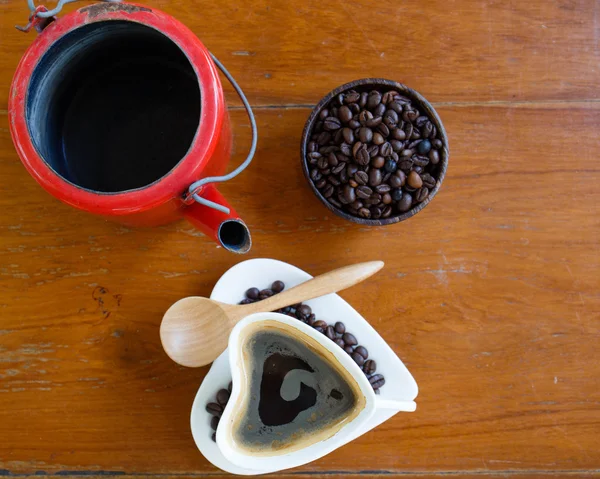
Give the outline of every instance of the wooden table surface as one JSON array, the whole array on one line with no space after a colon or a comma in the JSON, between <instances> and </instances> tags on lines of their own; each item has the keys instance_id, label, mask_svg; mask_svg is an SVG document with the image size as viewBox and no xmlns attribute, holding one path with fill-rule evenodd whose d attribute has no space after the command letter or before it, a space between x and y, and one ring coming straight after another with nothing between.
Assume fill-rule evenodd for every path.
<instances>
[{"instance_id":1,"label":"wooden table surface","mask_svg":"<svg viewBox=\"0 0 600 479\"><path fill-rule=\"evenodd\" d=\"M275 257L317 274L347 263L383 258L387 267L369 282L341 294L373 324L412 371L420 387L417 412L400 415L323 459L289 472L296 477L346 477L351 474L424 479L452 477L523 478L600 476L600 250L600 100L600 2L591 0L435 0L324 2L320 0L254 1L151 0L149 6L166 11L186 23L233 73L255 107L261 137L255 162L247 172L222 188L253 231L254 247L244 258L226 252L182 222L155 229L129 229L70 208L47 195L24 170L11 143L7 117L8 88L17 63L36 33L18 33L12 25L26 23L25 0L0 0L0 475L219 477L221 473L196 450L189 429L190 405L207 369L184 369L170 361L159 346L158 327L162 314L173 301L185 295L208 295L220 274L239 261L254 257ZM348 223L330 214L309 191L301 172L298 155L301 131L312 106L331 88L348 81L369 76L396 79L420 91L433 103L449 131L451 163L440 193L422 213L403 224L371 229ZM227 88L235 134L235 163L242 160L249 143L249 127L237 97Z\"/></svg>"}]
</instances>

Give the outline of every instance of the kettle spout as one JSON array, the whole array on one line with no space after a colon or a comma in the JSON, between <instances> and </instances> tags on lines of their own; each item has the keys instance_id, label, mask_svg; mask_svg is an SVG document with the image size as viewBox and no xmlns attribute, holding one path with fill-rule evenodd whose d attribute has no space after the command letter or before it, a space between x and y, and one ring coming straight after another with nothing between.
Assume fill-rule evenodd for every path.
<instances>
[{"instance_id":1,"label":"kettle spout","mask_svg":"<svg viewBox=\"0 0 600 479\"><path fill-rule=\"evenodd\" d=\"M225 199L218 191L212 183L202 189L201 196L208 200L227 207L230 211L228 214L195 202L187 207L184 211L185 218L206 235L212 238L225 249L234 253L243 254L248 252L251 248L252 243L249 229Z\"/></svg>"}]
</instances>

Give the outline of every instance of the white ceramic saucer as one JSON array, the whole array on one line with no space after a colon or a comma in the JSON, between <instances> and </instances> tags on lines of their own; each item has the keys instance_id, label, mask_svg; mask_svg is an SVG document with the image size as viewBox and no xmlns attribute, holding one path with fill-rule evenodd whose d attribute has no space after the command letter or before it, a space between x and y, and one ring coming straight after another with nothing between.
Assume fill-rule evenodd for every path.
<instances>
[{"instance_id":1,"label":"white ceramic saucer","mask_svg":"<svg viewBox=\"0 0 600 479\"><path fill-rule=\"evenodd\" d=\"M377 362L377 372L385 375L386 383L381 389L380 398L401 401L413 401L419 392L415 380L399 358L369 323L345 301L337 295L332 294L304 302L311 307L317 318L328 323L344 322L347 330L356 336L360 344L365 346L370 353L370 357ZM191 429L196 445L207 460L217 467L227 472L242 475L254 475L274 472L282 469L267 469L260 471L241 468L228 461L211 438L213 432L210 427L211 416L206 411L206 404L214 401L216 393L220 388L227 388L231 378L228 354L226 350L213 363L198 391L192 407L191 418ZM273 281L282 280L288 289L313 277L296 267L280 261L269 259L252 259L238 264L227 271L220 279L214 288L210 298L226 303L235 304L244 298L245 291L251 287L268 288ZM397 413L393 409L382 409L377 411L363 428L345 439L345 444L382 423Z\"/></svg>"}]
</instances>

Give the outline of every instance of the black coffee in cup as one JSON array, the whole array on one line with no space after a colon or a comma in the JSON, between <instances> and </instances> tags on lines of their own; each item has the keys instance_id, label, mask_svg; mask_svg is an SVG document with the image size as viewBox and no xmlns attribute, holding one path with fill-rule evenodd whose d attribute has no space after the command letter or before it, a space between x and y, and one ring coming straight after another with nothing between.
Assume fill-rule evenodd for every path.
<instances>
[{"instance_id":1,"label":"black coffee in cup","mask_svg":"<svg viewBox=\"0 0 600 479\"><path fill-rule=\"evenodd\" d=\"M329 438L358 415L365 405L365 399L355 379L336 359L334 355L309 336L296 328L277 322L258 322L256 327L249 326L242 340L244 384L240 385L244 391L232 421L232 438L238 448L257 455L271 455L291 452Z\"/></svg>"}]
</instances>

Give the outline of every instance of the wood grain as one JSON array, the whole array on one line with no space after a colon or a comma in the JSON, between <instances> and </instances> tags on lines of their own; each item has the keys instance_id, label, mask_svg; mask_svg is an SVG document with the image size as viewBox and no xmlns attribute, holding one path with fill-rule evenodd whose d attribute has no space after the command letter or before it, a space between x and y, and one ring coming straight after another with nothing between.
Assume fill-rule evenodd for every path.
<instances>
[{"instance_id":1,"label":"wood grain","mask_svg":"<svg viewBox=\"0 0 600 479\"><path fill-rule=\"evenodd\" d=\"M381 77L404 83L422 93L432 102L599 99L600 78L597 74L600 8L595 0L534 0L526 2L487 0L470 1L448 0L389 2L366 0L323 2L319 0L297 0L275 3L265 0L241 3L235 0L226 0L218 2L154 0L147 5L166 11L184 22L233 73L254 105L315 104L325 93L339 85L358 78ZM13 24L25 24L28 13L25 0L1 0L0 5L0 68L9 78L23 53L34 37L34 33L24 34L13 29ZM6 108L7 88L0 91L0 109ZM69 5L65 11L70 11L79 5ZM232 104L240 101L231 97Z\"/></svg>"},{"instance_id":2,"label":"wood grain","mask_svg":"<svg viewBox=\"0 0 600 479\"><path fill-rule=\"evenodd\" d=\"M253 167L222 189L253 231L254 248L247 257L273 257L296 265L315 275L352 262L383 259L387 267L364 284L342 293L382 334L411 370L420 386L417 412L398 416L333 454L292 472L313 477L398 476L403 478L464 477L593 477L600 475L600 361L597 354L600 331L600 165L597 2L560 0L554 2L436 1L324 3L320 2L170 2L158 0L150 4L173 14L193 29L237 77L255 106L261 139ZM11 142L5 108L9 84L18 59L34 36L13 31L12 24L26 21L24 1L0 0L0 413L0 475L159 475L222 476L196 450L188 427L192 399L207 369L184 369L170 361L160 347L158 324L167 307L182 296L209 294L219 275L241 259L218 248L184 221L156 229L130 229L92 217L61 204L44 193L20 164ZM438 196L418 216L396 226L369 228L347 222L329 213L309 191L299 165L299 139L311 105L339 83L365 76L381 76L403 81L433 101L447 129L452 153L448 173ZM242 111L234 109L232 117L236 137L234 163L243 160L249 144L249 127Z\"/></svg>"}]
</instances>

